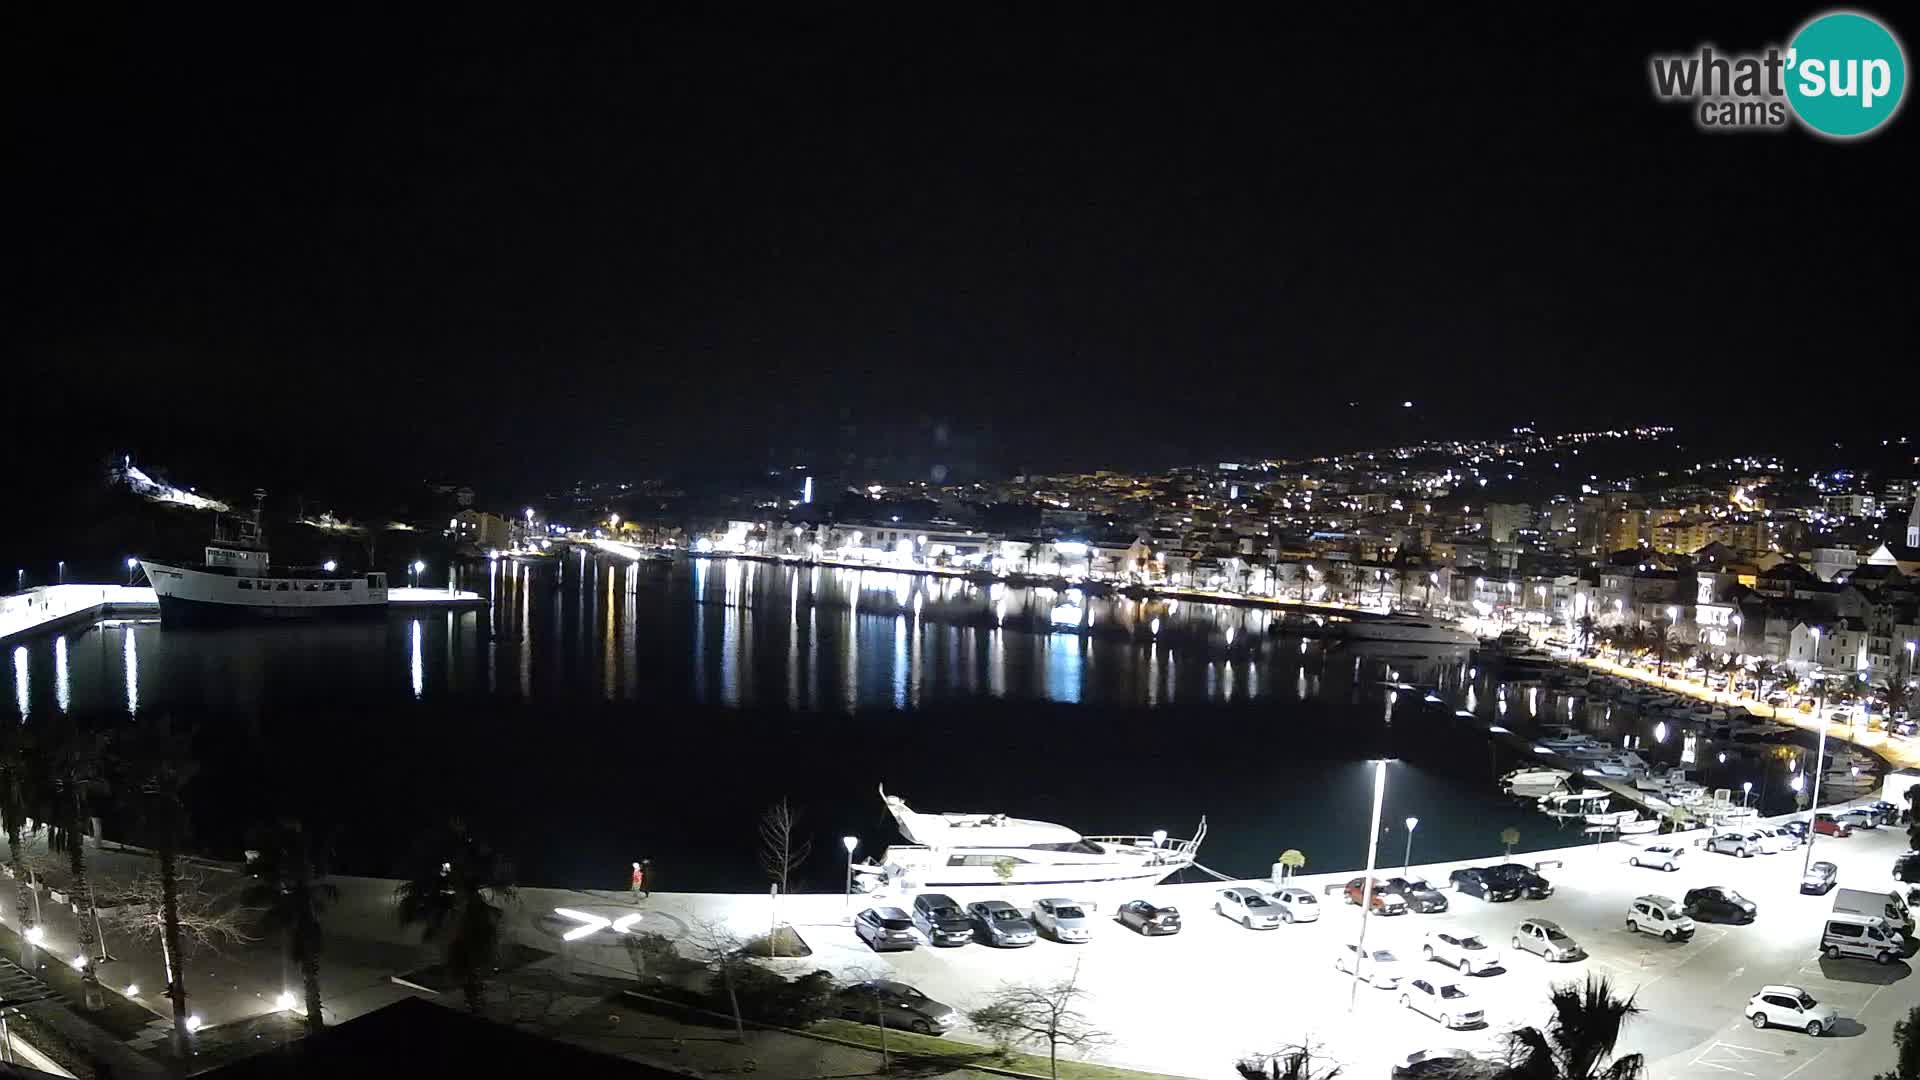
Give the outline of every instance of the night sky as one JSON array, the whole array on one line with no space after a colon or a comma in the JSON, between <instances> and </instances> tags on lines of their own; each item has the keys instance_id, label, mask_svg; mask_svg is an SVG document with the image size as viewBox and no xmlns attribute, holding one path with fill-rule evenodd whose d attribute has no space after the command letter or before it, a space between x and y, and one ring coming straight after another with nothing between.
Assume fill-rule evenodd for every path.
<instances>
[{"instance_id":1,"label":"night sky","mask_svg":"<svg viewBox=\"0 0 1920 1080\"><path fill-rule=\"evenodd\" d=\"M1385 435L1472 434L1531 419L1557 427L1658 420L1739 435L1882 429L1916 410L1912 108L1868 142L1832 145L1801 132L1709 136L1649 93L1648 53L1780 43L1818 7L1543 8L1491 5L1414 10L1287 7L1285 21L1253 22L1229 10L1163 6L1161 20L1118 20L1101 8L890 5L688 8L600 23L308 10L311 22L203 18L177 4L128 23L73 11L13 34L11 354L35 415L164 460L225 453L284 468L410 470L506 486L710 465L756 466L797 453L912 451L945 435L984 466L1138 464L1346 446Z\"/></svg>"}]
</instances>

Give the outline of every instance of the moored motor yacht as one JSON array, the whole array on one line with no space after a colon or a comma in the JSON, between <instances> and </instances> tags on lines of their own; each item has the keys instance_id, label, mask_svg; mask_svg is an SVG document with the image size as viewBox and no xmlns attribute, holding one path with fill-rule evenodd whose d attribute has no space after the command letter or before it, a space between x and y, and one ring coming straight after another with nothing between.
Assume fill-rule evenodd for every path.
<instances>
[{"instance_id":1,"label":"moored motor yacht","mask_svg":"<svg viewBox=\"0 0 1920 1080\"><path fill-rule=\"evenodd\" d=\"M1537 797L1553 791L1562 786L1571 774L1570 770L1540 767L1529 767L1514 770L1502 776L1500 781L1503 791L1514 795Z\"/></svg>"},{"instance_id":2,"label":"moored motor yacht","mask_svg":"<svg viewBox=\"0 0 1920 1080\"><path fill-rule=\"evenodd\" d=\"M1009 885L1061 885L1113 881L1137 881L1150 885L1192 864L1208 827L1203 817L1192 839L1174 839L1161 832L1152 835L1085 836L1063 825L993 813L926 813L914 811L901 797L889 795L881 788L882 799L909 844L888 846L876 865L852 867L864 890Z\"/></svg>"},{"instance_id":3,"label":"moored motor yacht","mask_svg":"<svg viewBox=\"0 0 1920 1080\"><path fill-rule=\"evenodd\" d=\"M1388 615L1371 618L1355 618L1331 624L1330 631L1349 640L1364 641L1402 642L1454 646L1472 646L1477 639L1439 619L1407 615Z\"/></svg>"}]
</instances>

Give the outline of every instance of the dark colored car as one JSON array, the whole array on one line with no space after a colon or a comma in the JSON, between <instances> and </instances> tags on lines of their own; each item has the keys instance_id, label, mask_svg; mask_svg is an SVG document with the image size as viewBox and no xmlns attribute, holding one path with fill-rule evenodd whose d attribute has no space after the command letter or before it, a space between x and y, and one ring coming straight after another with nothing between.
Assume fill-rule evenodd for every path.
<instances>
[{"instance_id":1,"label":"dark colored car","mask_svg":"<svg viewBox=\"0 0 1920 1080\"><path fill-rule=\"evenodd\" d=\"M1516 863L1508 863L1492 866L1489 870L1499 880L1519 889L1524 897L1531 899L1543 899L1551 896L1554 890L1551 882L1524 865Z\"/></svg>"},{"instance_id":2,"label":"dark colored car","mask_svg":"<svg viewBox=\"0 0 1920 1080\"><path fill-rule=\"evenodd\" d=\"M1743 923L1751 922L1757 917L1757 905L1730 888L1718 886L1709 886L1690 890L1684 895L1683 906L1687 913L1697 919Z\"/></svg>"},{"instance_id":3,"label":"dark colored car","mask_svg":"<svg viewBox=\"0 0 1920 1080\"><path fill-rule=\"evenodd\" d=\"M1810 831L1807 823L1802 820L1793 820L1783 823L1777 827L1779 831L1791 835L1802 844L1806 842Z\"/></svg>"},{"instance_id":4,"label":"dark colored car","mask_svg":"<svg viewBox=\"0 0 1920 1080\"><path fill-rule=\"evenodd\" d=\"M1171 906L1157 906L1145 900L1134 900L1121 905L1116 915L1120 923L1133 929L1145 936L1158 936L1178 933L1182 927L1178 909Z\"/></svg>"},{"instance_id":5,"label":"dark colored car","mask_svg":"<svg viewBox=\"0 0 1920 1080\"><path fill-rule=\"evenodd\" d=\"M1428 884L1424 879L1412 879L1395 877L1384 880L1380 887L1390 894L1401 896L1410 910L1419 913L1435 913L1447 911L1449 906L1447 898Z\"/></svg>"},{"instance_id":6,"label":"dark colored car","mask_svg":"<svg viewBox=\"0 0 1920 1080\"><path fill-rule=\"evenodd\" d=\"M1509 882L1486 867L1474 867L1453 871L1450 880L1458 893L1474 896L1488 902L1504 902L1518 899L1522 891L1518 885Z\"/></svg>"},{"instance_id":7,"label":"dark colored car","mask_svg":"<svg viewBox=\"0 0 1920 1080\"><path fill-rule=\"evenodd\" d=\"M1911 884L1920 882L1920 854L1909 852L1896 857L1893 866L1892 876L1898 881Z\"/></svg>"},{"instance_id":8,"label":"dark colored car","mask_svg":"<svg viewBox=\"0 0 1920 1080\"><path fill-rule=\"evenodd\" d=\"M916 896L911 912L912 921L932 945L940 946L960 946L972 941L975 925L956 901L943 894L928 893Z\"/></svg>"}]
</instances>

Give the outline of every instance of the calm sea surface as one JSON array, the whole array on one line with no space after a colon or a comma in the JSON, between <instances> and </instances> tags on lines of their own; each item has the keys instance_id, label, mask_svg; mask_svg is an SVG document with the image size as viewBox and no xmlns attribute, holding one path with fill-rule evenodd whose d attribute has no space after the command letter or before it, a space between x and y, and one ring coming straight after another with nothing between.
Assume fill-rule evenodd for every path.
<instances>
[{"instance_id":1,"label":"calm sea surface","mask_svg":"<svg viewBox=\"0 0 1920 1080\"><path fill-rule=\"evenodd\" d=\"M544 564L476 563L459 568L456 584L489 598L481 611L404 614L353 624L176 630L149 620L114 620L20 643L11 656L15 708L27 720L66 711L111 726L161 712L192 726L203 767L191 790L199 847L231 858L255 824L292 813L332 829L338 870L391 872L425 822L457 814L511 853L528 883L618 888L629 860L654 858L663 889L761 889L755 824L768 802L788 797L819 852L801 876L807 886L839 889L844 865L838 837L860 836L862 858L897 838L875 790L882 783L921 810L997 811L1058 821L1090 833L1191 832L1205 814L1211 830L1200 861L1231 876L1263 875L1279 851L1299 847L1318 870L1364 863L1373 757L1392 756L1381 863L1404 858L1406 816L1418 816L1413 859L1469 858L1497 851L1502 828L1519 827L1524 849L1578 843L1580 834L1497 792L1493 778L1518 762L1487 740L1489 723L1570 722L1619 741L1632 736L1652 761L1696 760L1703 782L1736 789L1747 779L1772 811L1789 809L1788 747L1719 746L1544 687L1495 684L1462 653L1424 654L1327 642L1261 609L992 586L882 572L800 568L733 560L628 564L576 552Z\"/></svg>"}]
</instances>

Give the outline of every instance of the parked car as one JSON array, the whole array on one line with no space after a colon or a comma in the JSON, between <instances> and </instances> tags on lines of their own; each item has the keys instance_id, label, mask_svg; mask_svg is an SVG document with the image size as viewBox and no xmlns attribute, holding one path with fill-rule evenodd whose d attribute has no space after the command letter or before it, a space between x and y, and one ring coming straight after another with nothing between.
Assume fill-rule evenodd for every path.
<instances>
[{"instance_id":1,"label":"parked car","mask_svg":"<svg viewBox=\"0 0 1920 1080\"><path fill-rule=\"evenodd\" d=\"M1290 887L1278 890L1270 895L1270 899L1280 910L1282 920L1289 923L1301 923L1317 921L1320 915L1320 905L1316 897L1306 889Z\"/></svg>"},{"instance_id":2,"label":"parked car","mask_svg":"<svg viewBox=\"0 0 1920 1080\"><path fill-rule=\"evenodd\" d=\"M991 900L968 905L967 910L979 931L984 934L988 942L999 947L1024 947L1033 944L1037 936L1033 925L1014 908L1003 901Z\"/></svg>"},{"instance_id":3,"label":"parked car","mask_svg":"<svg viewBox=\"0 0 1920 1080\"><path fill-rule=\"evenodd\" d=\"M1885 825L1898 823L1903 808L1885 800L1878 800L1863 808L1873 813L1880 824Z\"/></svg>"},{"instance_id":4,"label":"parked car","mask_svg":"<svg viewBox=\"0 0 1920 1080\"><path fill-rule=\"evenodd\" d=\"M1883 966L1891 963L1904 950L1904 935L1881 918L1835 913L1829 917L1823 928L1821 947L1826 958L1858 957L1871 958Z\"/></svg>"},{"instance_id":5,"label":"parked car","mask_svg":"<svg viewBox=\"0 0 1920 1080\"><path fill-rule=\"evenodd\" d=\"M1854 808L1835 815L1837 821L1852 828L1869 830L1876 829L1879 823L1876 815L1868 809Z\"/></svg>"},{"instance_id":6,"label":"parked car","mask_svg":"<svg viewBox=\"0 0 1920 1080\"><path fill-rule=\"evenodd\" d=\"M1485 1023L1485 1014L1466 991L1455 984L1434 982L1421 978L1407 980L1403 987L1400 1000L1403 1007L1438 1021L1443 1027L1456 1028L1476 1027Z\"/></svg>"},{"instance_id":7,"label":"parked car","mask_svg":"<svg viewBox=\"0 0 1920 1080\"><path fill-rule=\"evenodd\" d=\"M1758 825L1752 830L1761 834L1767 839L1769 852L1789 852L1797 849L1801 843L1800 837L1796 834L1781 828L1764 825Z\"/></svg>"},{"instance_id":8,"label":"parked car","mask_svg":"<svg viewBox=\"0 0 1920 1080\"><path fill-rule=\"evenodd\" d=\"M1815 1037L1832 1030L1837 1019L1836 1010L1831 1006L1820 1003L1799 987L1788 985L1766 985L1749 999L1744 1012L1756 1029L1772 1026L1795 1028Z\"/></svg>"},{"instance_id":9,"label":"parked car","mask_svg":"<svg viewBox=\"0 0 1920 1080\"><path fill-rule=\"evenodd\" d=\"M920 941L910 917L901 909L893 907L866 908L855 917L854 926L857 935L875 951L902 951L916 949Z\"/></svg>"},{"instance_id":10,"label":"parked car","mask_svg":"<svg viewBox=\"0 0 1920 1080\"><path fill-rule=\"evenodd\" d=\"M1370 903L1372 912L1384 915L1404 915L1408 910L1405 898L1385 891L1383 881L1375 878L1371 892ZM1354 878L1344 886L1344 894L1348 903L1358 906L1367 898L1365 878Z\"/></svg>"},{"instance_id":11,"label":"parked car","mask_svg":"<svg viewBox=\"0 0 1920 1080\"><path fill-rule=\"evenodd\" d=\"M958 1021L957 1011L952 1007L932 999L911 985L887 980L870 980L845 987L835 994L834 1006L841 1018L868 1023L883 1023L889 1028L935 1035L950 1031Z\"/></svg>"},{"instance_id":12,"label":"parked car","mask_svg":"<svg viewBox=\"0 0 1920 1080\"><path fill-rule=\"evenodd\" d=\"M1500 1074L1500 1066L1482 1059L1469 1051L1460 1049L1440 1048L1415 1051L1396 1061L1391 1072L1392 1080L1487 1080Z\"/></svg>"},{"instance_id":13,"label":"parked car","mask_svg":"<svg viewBox=\"0 0 1920 1080\"><path fill-rule=\"evenodd\" d=\"M1554 890L1552 884L1538 873L1522 864L1510 862L1491 867L1490 871L1500 879L1520 889L1522 895L1528 899L1543 899L1551 896Z\"/></svg>"},{"instance_id":14,"label":"parked car","mask_svg":"<svg viewBox=\"0 0 1920 1080\"><path fill-rule=\"evenodd\" d=\"M1276 929L1282 922L1281 908L1252 888L1237 887L1221 890L1216 894L1215 909L1218 914L1237 922L1249 929Z\"/></svg>"},{"instance_id":15,"label":"parked car","mask_svg":"<svg viewBox=\"0 0 1920 1080\"><path fill-rule=\"evenodd\" d=\"M1837 880L1837 868L1834 863L1827 861L1815 861L1808 866L1801 879L1800 888L1801 893L1823 894L1835 887Z\"/></svg>"},{"instance_id":16,"label":"parked car","mask_svg":"<svg viewBox=\"0 0 1920 1080\"><path fill-rule=\"evenodd\" d=\"M1910 884L1920 882L1920 853L1909 851L1895 857L1892 869L1892 875L1895 880Z\"/></svg>"},{"instance_id":17,"label":"parked car","mask_svg":"<svg viewBox=\"0 0 1920 1080\"><path fill-rule=\"evenodd\" d=\"M1554 922L1542 919L1529 919L1521 922L1516 930L1511 943L1514 950L1532 952L1551 962L1569 962L1586 956L1584 949Z\"/></svg>"},{"instance_id":18,"label":"parked car","mask_svg":"<svg viewBox=\"0 0 1920 1080\"><path fill-rule=\"evenodd\" d=\"M1706 851L1727 854L1742 858L1764 853L1766 849L1764 837L1755 832L1742 829L1720 831L1709 837L1705 844Z\"/></svg>"},{"instance_id":19,"label":"parked car","mask_svg":"<svg viewBox=\"0 0 1920 1080\"><path fill-rule=\"evenodd\" d=\"M1428 884L1424 879L1393 877L1386 880L1382 885L1388 894L1400 896L1410 910L1420 913L1437 913L1447 911L1449 906L1447 898Z\"/></svg>"},{"instance_id":20,"label":"parked car","mask_svg":"<svg viewBox=\"0 0 1920 1080\"><path fill-rule=\"evenodd\" d=\"M1734 890L1723 886L1707 886L1687 891L1683 899L1683 905L1686 912L1698 919L1722 920L1741 923L1751 923L1757 916L1757 905Z\"/></svg>"},{"instance_id":21,"label":"parked car","mask_svg":"<svg viewBox=\"0 0 1920 1080\"><path fill-rule=\"evenodd\" d=\"M1455 932L1432 932L1426 935L1422 950L1425 959L1448 964L1466 975L1473 975L1500 966L1500 953L1475 935Z\"/></svg>"},{"instance_id":22,"label":"parked car","mask_svg":"<svg viewBox=\"0 0 1920 1080\"><path fill-rule=\"evenodd\" d=\"M1060 898L1040 899L1034 903L1033 921L1037 930L1048 934L1057 941L1065 943L1084 943L1091 940L1092 920L1088 913L1091 906L1083 902Z\"/></svg>"},{"instance_id":23,"label":"parked car","mask_svg":"<svg viewBox=\"0 0 1920 1080\"><path fill-rule=\"evenodd\" d=\"M1637 867L1656 867L1669 872L1676 870L1688 850L1684 847L1674 844L1658 844L1645 847L1629 858L1630 865Z\"/></svg>"},{"instance_id":24,"label":"parked car","mask_svg":"<svg viewBox=\"0 0 1920 1080\"><path fill-rule=\"evenodd\" d=\"M1813 820L1812 831L1817 834L1844 837L1850 836L1853 828L1847 823L1836 818L1832 813L1816 813Z\"/></svg>"},{"instance_id":25,"label":"parked car","mask_svg":"<svg viewBox=\"0 0 1920 1080\"><path fill-rule=\"evenodd\" d=\"M1695 934L1696 924L1677 902L1669 897L1649 894L1631 900L1626 917L1627 929L1660 937L1669 942L1689 940Z\"/></svg>"},{"instance_id":26,"label":"parked car","mask_svg":"<svg viewBox=\"0 0 1920 1080\"><path fill-rule=\"evenodd\" d=\"M1146 936L1161 936L1179 933L1181 927L1181 918L1178 909L1172 906L1159 906L1144 900L1134 900L1121 905L1117 913L1118 921Z\"/></svg>"},{"instance_id":27,"label":"parked car","mask_svg":"<svg viewBox=\"0 0 1920 1080\"><path fill-rule=\"evenodd\" d=\"M911 914L912 923L932 945L939 946L960 946L972 940L974 928L972 921L952 898L943 894L926 893L915 897Z\"/></svg>"},{"instance_id":28,"label":"parked car","mask_svg":"<svg viewBox=\"0 0 1920 1080\"><path fill-rule=\"evenodd\" d=\"M1805 843L1811 831L1807 822L1802 820L1791 820L1778 826L1779 831L1789 834L1801 843Z\"/></svg>"},{"instance_id":29,"label":"parked car","mask_svg":"<svg viewBox=\"0 0 1920 1080\"><path fill-rule=\"evenodd\" d=\"M1399 985L1402 968L1396 955L1389 950L1376 948L1370 949L1363 956L1355 945L1349 943L1340 947L1336 954L1335 969L1351 975L1357 973L1357 977L1377 988L1391 990Z\"/></svg>"},{"instance_id":30,"label":"parked car","mask_svg":"<svg viewBox=\"0 0 1920 1080\"><path fill-rule=\"evenodd\" d=\"M1449 879L1459 894L1474 896L1486 902L1507 902L1518 898L1522 891L1520 887L1485 867L1472 867L1453 871Z\"/></svg>"}]
</instances>

